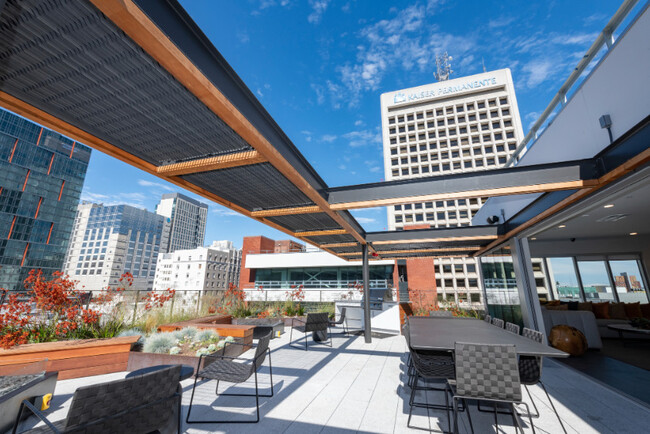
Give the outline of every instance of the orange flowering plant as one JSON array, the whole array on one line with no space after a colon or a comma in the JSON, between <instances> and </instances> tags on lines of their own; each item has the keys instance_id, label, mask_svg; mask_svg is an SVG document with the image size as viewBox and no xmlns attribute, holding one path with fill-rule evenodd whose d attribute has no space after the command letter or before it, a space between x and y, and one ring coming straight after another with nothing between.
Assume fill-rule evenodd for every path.
<instances>
[{"instance_id":1,"label":"orange flowering plant","mask_svg":"<svg viewBox=\"0 0 650 434\"><path fill-rule=\"evenodd\" d=\"M114 298L115 294L124 290L123 286L113 289L109 287L99 293L94 302L95 308L90 308L90 294L76 289L77 282L60 272L54 272L50 278L45 277L42 270L31 270L24 282L25 291L20 293L3 290L7 299L0 307L0 348L10 348L17 345L33 342L44 342L65 339L105 337L119 332L122 324L101 321L102 314L98 308ZM126 275L122 277L132 280L132 276Z\"/></svg>"}]
</instances>

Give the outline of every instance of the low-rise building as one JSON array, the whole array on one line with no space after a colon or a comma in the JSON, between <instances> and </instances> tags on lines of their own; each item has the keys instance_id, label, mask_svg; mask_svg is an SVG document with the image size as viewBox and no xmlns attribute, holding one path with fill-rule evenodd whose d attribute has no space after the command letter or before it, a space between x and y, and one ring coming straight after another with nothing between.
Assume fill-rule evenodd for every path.
<instances>
[{"instance_id":1,"label":"low-rise building","mask_svg":"<svg viewBox=\"0 0 650 434\"><path fill-rule=\"evenodd\" d=\"M171 288L179 292L214 290L226 290L231 283L236 285L239 281L242 251L236 248L232 242L223 240L224 241L214 241L210 246L184 250L179 250L161 255L158 261L154 282L154 289L160 290Z\"/></svg>"}]
</instances>

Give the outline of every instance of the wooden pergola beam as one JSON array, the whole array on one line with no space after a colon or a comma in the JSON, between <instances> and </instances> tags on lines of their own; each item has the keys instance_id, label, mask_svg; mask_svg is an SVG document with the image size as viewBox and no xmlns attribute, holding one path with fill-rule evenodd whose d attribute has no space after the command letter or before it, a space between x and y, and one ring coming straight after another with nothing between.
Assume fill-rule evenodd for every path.
<instances>
[{"instance_id":1,"label":"wooden pergola beam","mask_svg":"<svg viewBox=\"0 0 650 434\"><path fill-rule=\"evenodd\" d=\"M343 235L349 233L344 229L334 229L332 230L307 231L297 232L295 234L296 237L310 237L316 236L339 235Z\"/></svg>"},{"instance_id":2,"label":"wooden pergola beam","mask_svg":"<svg viewBox=\"0 0 650 434\"><path fill-rule=\"evenodd\" d=\"M318 205L313 205L309 206L295 207L272 209L255 211L251 211L251 215L255 217L272 217L290 215L294 215L315 213L319 213L324 212Z\"/></svg>"},{"instance_id":3,"label":"wooden pergola beam","mask_svg":"<svg viewBox=\"0 0 650 434\"><path fill-rule=\"evenodd\" d=\"M210 171L261 163L266 161L256 150L228 154L205 158L198 159L158 166L156 171L160 174L168 176L176 176L194 173Z\"/></svg>"},{"instance_id":4,"label":"wooden pergola beam","mask_svg":"<svg viewBox=\"0 0 650 434\"><path fill-rule=\"evenodd\" d=\"M346 247L354 247L360 245L356 242L345 242L341 243L337 243L323 244L319 246L322 248L327 248Z\"/></svg>"},{"instance_id":5,"label":"wooden pergola beam","mask_svg":"<svg viewBox=\"0 0 650 434\"><path fill-rule=\"evenodd\" d=\"M371 243L374 245L397 244L412 244L421 243L444 242L464 241L483 240L493 240L499 237L496 235L482 235L480 236L442 237L435 238L419 239L390 240L374 241Z\"/></svg>"}]
</instances>

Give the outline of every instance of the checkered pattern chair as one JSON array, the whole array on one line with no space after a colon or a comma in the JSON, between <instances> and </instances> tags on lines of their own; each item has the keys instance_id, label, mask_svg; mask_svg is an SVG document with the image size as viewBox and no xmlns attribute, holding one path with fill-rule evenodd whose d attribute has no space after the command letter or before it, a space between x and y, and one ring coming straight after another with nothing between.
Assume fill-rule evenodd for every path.
<instances>
[{"instance_id":1,"label":"checkered pattern chair","mask_svg":"<svg viewBox=\"0 0 650 434\"><path fill-rule=\"evenodd\" d=\"M535 385L539 384L544 391L559 422L565 434L567 432L550 396L541 380L542 368L542 357L532 356L520 356L519 361L519 371L521 382L524 386L533 405L536 414L531 417L539 417L539 413L534 400L528 388L529 385ZM544 337L543 333L524 327L522 332L522 336L540 343L544 343Z\"/></svg>"},{"instance_id":2,"label":"checkered pattern chair","mask_svg":"<svg viewBox=\"0 0 650 434\"><path fill-rule=\"evenodd\" d=\"M12 433L16 433L23 411L27 409L39 418L46 425L27 431L31 433L84 433L103 434L126 433L145 433L156 432L169 434L175 432L181 433L181 404L182 388L180 384L181 364L130 378L80 387L75 392L66 419L53 423L28 400L23 400Z\"/></svg>"},{"instance_id":3,"label":"checkered pattern chair","mask_svg":"<svg viewBox=\"0 0 650 434\"><path fill-rule=\"evenodd\" d=\"M486 314L484 317L484 321L491 324L492 318L489 314Z\"/></svg>"},{"instance_id":4,"label":"checkered pattern chair","mask_svg":"<svg viewBox=\"0 0 650 434\"><path fill-rule=\"evenodd\" d=\"M273 382L269 343L272 336L272 331L265 336L260 338L255 349L255 353L252 359L247 359L240 357L231 357L223 355L226 349L207 355L201 355L198 361L193 389L186 419L187 424L196 423L259 423L259 397L272 397L274 393L273 388ZM190 420L191 411L197 382L199 378L217 381L215 392L218 396L256 396L256 420ZM255 394L223 393L219 394L218 390L220 381L235 383L242 383L248 380L254 375L255 385ZM258 372L266 358L268 352L271 387L270 394L263 395L259 393L258 382Z\"/></svg>"},{"instance_id":5,"label":"checkered pattern chair","mask_svg":"<svg viewBox=\"0 0 650 434\"><path fill-rule=\"evenodd\" d=\"M448 380L448 386L453 396L454 426L455 432L458 432L458 401L468 399L492 402L494 406L494 412L496 429L498 433L497 404L502 403L510 404L514 423L523 433L523 429L516 415L514 404L528 405L523 403L516 350L514 345L496 345L465 343L455 343L455 354L456 380ZM468 418L473 432L470 413L468 408ZM532 419L529 414L529 419L532 427Z\"/></svg>"},{"instance_id":6,"label":"checkered pattern chair","mask_svg":"<svg viewBox=\"0 0 650 434\"><path fill-rule=\"evenodd\" d=\"M306 322L298 318L292 318L290 337L290 346L292 341L292 333L295 328L297 331L304 333L305 343L305 350L308 350L308 345L307 334L310 332L325 332L327 335L327 339L329 342L329 346L332 346L332 342L329 333L329 314L325 312L321 313L311 313L307 314Z\"/></svg>"},{"instance_id":7,"label":"checkered pattern chair","mask_svg":"<svg viewBox=\"0 0 650 434\"><path fill-rule=\"evenodd\" d=\"M505 327L506 331L507 331L517 335L519 335L520 330L520 326L516 324L508 322L507 321Z\"/></svg>"},{"instance_id":8,"label":"checkered pattern chair","mask_svg":"<svg viewBox=\"0 0 650 434\"><path fill-rule=\"evenodd\" d=\"M492 324L502 329L504 328L504 321L501 319L497 318L493 318L492 320Z\"/></svg>"}]
</instances>

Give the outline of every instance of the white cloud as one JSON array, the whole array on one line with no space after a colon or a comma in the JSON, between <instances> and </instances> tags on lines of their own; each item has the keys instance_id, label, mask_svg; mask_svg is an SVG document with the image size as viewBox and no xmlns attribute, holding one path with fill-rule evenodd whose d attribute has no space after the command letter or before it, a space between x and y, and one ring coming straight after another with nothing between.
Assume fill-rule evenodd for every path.
<instances>
[{"instance_id":1,"label":"white cloud","mask_svg":"<svg viewBox=\"0 0 650 434\"><path fill-rule=\"evenodd\" d=\"M356 120L358 121L355 121L354 125L357 126L363 126L364 124L365 123L361 120Z\"/></svg>"},{"instance_id":2,"label":"white cloud","mask_svg":"<svg viewBox=\"0 0 650 434\"><path fill-rule=\"evenodd\" d=\"M309 23L315 24L319 23L321 19L329 4L330 0L309 0L310 5L312 8L312 12L307 18Z\"/></svg>"},{"instance_id":3,"label":"white cloud","mask_svg":"<svg viewBox=\"0 0 650 434\"><path fill-rule=\"evenodd\" d=\"M375 218L363 217L355 217L355 218L359 223L364 224L372 223L376 222L376 220Z\"/></svg>"},{"instance_id":4,"label":"white cloud","mask_svg":"<svg viewBox=\"0 0 650 434\"><path fill-rule=\"evenodd\" d=\"M81 192L80 200L83 201L95 203L100 203L106 206L119 205L129 205L141 209L146 207L144 203L148 196L139 192L126 193L108 194L95 193L85 189Z\"/></svg>"},{"instance_id":5,"label":"white cloud","mask_svg":"<svg viewBox=\"0 0 650 434\"><path fill-rule=\"evenodd\" d=\"M320 106L324 103L325 99L325 93L323 87L317 84L313 83L311 85L312 91L313 89L316 94L317 98L317 102Z\"/></svg>"},{"instance_id":6,"label":"white cloud","mask_svg":"<svg viewBox=\"0 0 650 434\"><path fill-rule=\"evenodd\" d=\"M467 37L440 32L435 24L431 24L432 15L443 2L431 2L427 7L417 4L396 12L393 18L379 21L362 28L358 34L360 42L357 46L356 60L336 67L341 85L348 89L347 103L351 108L358 104L361 92L378 90L384 77L389 71L401 70L406 73L416 69L421 72L431 68L435 63L435 56L446 50L460 57L475 46L474 41ZM327 88L334 99L341 93L340 86Z\"/></svg>"},{"instance_id":7,"label":"white cloud","mask_svg":"<svg viewBox=\"0 0 650 434\"><path fill-rule=\"evenodd\" d=\"M488 26L491 28L498 28L507 26L512 23L515 19L514 17L507 17L503 16L489 21Z\"/></svg>"},{"instance_id":8,"label":"white cloud","mask_svg":"<svg viewBox=\"0 0 650 434\"><path fill-rule=\"evenodd\" d=\"M378 166L372 166L374 167L370 167L369 170L372 173L377 173L382 169Z\"/></svg>"},{"instance_id":9,"label":"white cloud","mask_svg":"<svg viewBox=\"0 0 650 434\"><path fill-rule=\"evenodd\" d=\"M244 217L244 215L237 212L224 207L216 207L211 209L211 213L212 213L218 216L225 217L235 216L238 217Z\"/></svg>"},{"instance_id":10,"label":"white cloud","mask_svg":"<svg viewBox=\"0 0 650 434\"><path fill-rule=\"evenodd\" d=\"M377 131L367 130L352 131L343 135L343 138L347 139L350 147L354 148L359 147L371 145L376 145L381 143L381 136Z\"/></svg>"},{"instance_id":11,"label":"white cloud","mask_svg":"<svg viewBox=\"0 0 650 434\"><path fill-rule=\"evenodd\" d=\"M545 81L557 70L558 64L547 59L535 59L530 61L523 66L523 72L527 75L526 82L527 87L533 88Z\"/></svg>"},{"instance_id":12,"label":"white cloud","mask_svg":"<svg viewBox=\"0 0 650 434\"><path fill-rule=\"evenodd\" d=\"M174 188L164 184L145 180L140 178L137 182L139 186L146 187L162 189L168 191L174 191Z\"/></svg>"},{"instance_id":13,"label":"white cloud","mask_svg":"<svg viewBox=\"0 0 650 434\"><path fill-rule=\"evenodd\" d=\"M260 88L257 88L256 93L259 97L263 97L264 95Z\"/></svg>"},{"instance_id":14,"label":"white cloud","mask_svg":"<svg viewBox=\"0 0 650 434\"><path fill-rule=\"evenodd\" d=\"M326 134L321 137L321 141L325 142L330 143L334 142L337 138L337 136L336 135Z\"/></svg>"}]
</instances>

